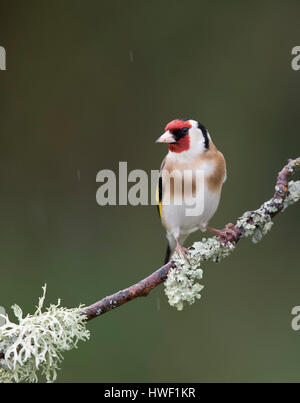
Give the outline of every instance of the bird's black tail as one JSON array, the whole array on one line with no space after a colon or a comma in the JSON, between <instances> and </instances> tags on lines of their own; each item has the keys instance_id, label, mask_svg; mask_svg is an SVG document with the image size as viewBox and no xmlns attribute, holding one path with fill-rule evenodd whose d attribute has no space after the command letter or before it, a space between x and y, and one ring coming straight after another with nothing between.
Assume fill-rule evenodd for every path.
<instances>
[{"instance_id":1,"label":"bird's black tail","mask_svg":"<svg viewBox=\"0 0 300 403\"><path fill-rule=\"evenodd\" d=\"M169 262L170 258L171 250L169 244L169 242L167 248L166 253L165 260L164 264L167 264Z\"/></svg>"}]
</instances>

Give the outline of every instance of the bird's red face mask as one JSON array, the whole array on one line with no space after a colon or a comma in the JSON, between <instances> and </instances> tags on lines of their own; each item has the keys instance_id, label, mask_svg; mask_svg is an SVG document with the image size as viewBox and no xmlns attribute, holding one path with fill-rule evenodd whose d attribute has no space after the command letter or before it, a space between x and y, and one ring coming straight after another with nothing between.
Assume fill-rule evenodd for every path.
<instances>
[{"instance_id":1,"label":"bird's red face mask","mask_svg":"<svg viewBox=\"0 0 300 403\"><path fill-rule=\"evenodd\" d=\"M190 146L190 136L189 131L192 126L188 120L172 120L165 128L165 133L156 140L157 143L165 143L169 144L169 149L171 152L180 153L189 150Z\"/></svg>"}]
</instances>

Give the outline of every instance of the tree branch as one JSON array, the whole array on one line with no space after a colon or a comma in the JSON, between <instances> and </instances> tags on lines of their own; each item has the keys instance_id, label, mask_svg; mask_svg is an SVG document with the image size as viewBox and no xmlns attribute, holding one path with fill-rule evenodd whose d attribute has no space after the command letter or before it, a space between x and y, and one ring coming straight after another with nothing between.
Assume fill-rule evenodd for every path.
<instances>
[{"instance_id":1,"label":"tree branch","mask_svg":"<svg viewBox=\"0 0 300 403\"><path fill-rule=\"evenodd\" d=\"M6 316L6 323L0 329L0 344L1 348L0 357L0 382L10 382L37 381L37 371L42 371L48 381L54 381L59 363L62 359L61 353L76 346L79 340L88 340L89 332L85 327L86 322L138 297L148 295L151 290L165 281L165 292L171 305L181 310L185 303L192 303L201 296L200 292L203 287L198 281L202 278L202 270L200 264L208 260L218 261L231 253L241 238L251 237L256 243L272 226L272 219L280 212L290 205L300 200L300 181L289 181L290 177L300 165L300 157L289 162L278 174L274 194L272 198L261 205L259 209L245 212L237 221L235 225L227 225L219 238L215 237L204 239L200 242L195 242L190 249L188 260L174 254L173 260L168 263L140 282L101 300L88 307L66 308L53 304L42 312L45 297L46 287L43 288L43 295L39 300L37 310L34 314L23 317L21 308L16 305L12 307L19 324L13 324ZM54 328L60 330L55 333Z\"/></svg>"},{"instance_id":2,"label":"tree branch","mask_svg":"<svg viewBox=\"0 0 300 403\"><path fill-rule=\"evenodd\" d=\"M87 316L87 321L99 316L138 297L147 296L151 290L166 280L169 272L171 269L176 267L174 261L171 261L160 268L148 277L129 287L110 296L106 297L90 306L85 308L83 314ZM285 200L288 195L288 189L289 179L296 169L300 168L300 156L297 159L289 161L278 174L273 198L261 206L268 215L273 218L283 209ZM228 242L235 245L244 235L244 229L235 224L227 233L227 226L225 226L224 231L226 233L226 237L222 239L222 243L226 244ZM249 224L253 225L253 220L251 216L246 222Z\"/></svg>"},{"instance_id":3,"label":"tree branch","mask_svg":"<svg viewBox=\"0 0 300 403\"><path fill-rule=\"evenodd\" d=\"M105 298L86 308L84 313L87 317L87 321L88 320L92 319L109 311L110 310L122 305L138 297L147 296L151 290L166 280L168 274L171 268L175 266L174 262L170 260L170 262L163 266L146 278L135 284L125 289Z\"/></svg>"}]
</instances>

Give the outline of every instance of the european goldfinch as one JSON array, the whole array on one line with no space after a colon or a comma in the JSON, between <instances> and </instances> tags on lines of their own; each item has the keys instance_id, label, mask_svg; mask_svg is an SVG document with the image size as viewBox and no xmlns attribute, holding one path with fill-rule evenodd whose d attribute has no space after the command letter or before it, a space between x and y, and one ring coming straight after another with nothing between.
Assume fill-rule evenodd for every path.
<instances>
[{"instance_id":1,"label":"european goldfinch","mask_svg":"<svg viewBox=\"0 0 300 403\"><path fill-rule=\"evenodd\" d=\"M188 250L182 246L189 234L200 229L204 231L209 230L220 236L225 232L206 226L216 211L220 200L222 186L226 179L226 163L223 155L214 145L206 128L199 122L189 119L176 119L167 124L165 131L155 142L160 143L168 143L169 151L161 165L156 197L158 208L162 223L166 230L167 234L168 245L165 262L169 261L170 256L175 250L179 253L187 254ZM195 215L187 215L187 209L193 204L202 203L201 211ZM196 186L197 172L203 172L200 176L200 186ZM181 186L175 186L175 181L181 174ZM184 175L187 170L191 175ZM178 204L178 200L183 201Z\"/></svg>"}]
</instances>

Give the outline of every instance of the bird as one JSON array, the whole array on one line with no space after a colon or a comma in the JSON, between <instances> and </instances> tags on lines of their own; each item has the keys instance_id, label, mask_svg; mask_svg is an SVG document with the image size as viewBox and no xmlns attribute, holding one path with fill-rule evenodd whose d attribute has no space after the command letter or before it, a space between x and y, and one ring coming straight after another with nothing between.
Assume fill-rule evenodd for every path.
<instances>
[{"instance_id":1,"label":"bird","mask_svg":"<svg viewBox=\"0 0 300 403\"><path fill-rule=\"evenodd\" d=\"M221 238L231 231L229 223L222 231L208 226L208 222L216 212L220 200L222 187L227 177L226 162L223 155L214 144L206 127L196 120L182 118L173 120L166 125L164 133L157 139L155 143L166 143L169 150L161 164L156 191L156 201L162 224L165 228L168 244L165 259L166 264L174 251L187 257L189 252L183 245L187 237L192 233L198 230L204 231L209 230ZM193 215L187 214L189 207L198 203L200 207ZM189 175L184 174L189 171Z\"/></svg>"}]
</instances>

